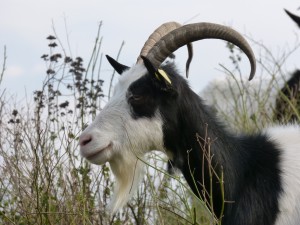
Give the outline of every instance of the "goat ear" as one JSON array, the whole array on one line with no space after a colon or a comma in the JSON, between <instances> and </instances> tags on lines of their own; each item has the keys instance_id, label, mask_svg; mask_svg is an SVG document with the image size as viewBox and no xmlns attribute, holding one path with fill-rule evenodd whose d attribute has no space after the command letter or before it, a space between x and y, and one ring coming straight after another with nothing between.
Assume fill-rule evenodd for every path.
<instances>
[{"instance_id":1,"label":"goat ear","mask_svg":"<svg viewBox=\"0 0 300 225\"><path fill-rule=\"evenodd\" d=\"M296 23L297 23L297 24L300 28L300 17L295 15L288 11L289 10L284 9L284 10L292 20Z\"/></svg>"},{"instance_id":2,"label":"goat ear","mask_svg":"<svg viewBox=\"0 0 300 225\"><path fill-rule=\"evenodd\" d=\"M148 72L155 82L155 83L159 83L162 89L166 90L173 86L171 80L168 75L164 70L160 69L158 69L154 68L154 67L150 61L150 60L143 56L140 57L143 59L144 64L148 71Z\"/></svg>"},{"instance_id":3,"label":"goat ear","mask_svg":"<svg viewBox=\"0 0 300 225\"><path fill-rule=\"evenodd\" d=\"M150 75L154 75L156 71L156 67L155 69L154 67L150 61L149 59L144 56L141 55L142 61L143 59L144 64Z\"/></svg>"},{"instance_id":4,"label":"goat ear","mask_svg":"<svg viewBox=\"0 0 300 225\"><path fill-rule=\"evenodd\" d=\"M130 67L124 65L119 63L111 57L107 55L106 56L107 59L111 65L116 71L117 73L121 75L124 71L129 69Z\"/></svg>"}]
</instances>

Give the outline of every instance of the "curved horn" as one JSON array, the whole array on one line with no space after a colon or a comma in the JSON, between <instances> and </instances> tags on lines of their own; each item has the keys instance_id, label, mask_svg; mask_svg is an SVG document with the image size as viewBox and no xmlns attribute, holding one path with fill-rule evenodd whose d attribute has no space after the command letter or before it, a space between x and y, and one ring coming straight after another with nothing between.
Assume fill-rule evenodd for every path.
<instances>
[{"instance_id":1,"label":"curved horn","mask_svg":"<svg viewBox=\"0 0 300 225\"><path fill-rule=\"evenodd\" d=\"M163 37L167 34L176 29L180 28L182 25L176 22L167 22L158 27L149 37L147 41L145 43L141 51L136 63L139 64L143 63L141 56L147 56L148 53L157 42ZM188 52L188 59L186 63L186 76L188 77L189 66L193 56L193 52L192 45L191 43L185 43L187 44Z\"/></svg>"},{"instance_id":2,"label":"curved horn","mask_svg":"<svg viewBox=\"0 0 300 225\"><path fill-rule=\"evenodd\" d=\"M141 58L141 56L146 56L151 48L164 36L170 32L182 26L182 25L176 22L168 22L159 26L149 37L145 43L142 49L138 58L137 59L137 63L142 63L143 61Z\"/></svg>"},{"instance_id":3,"label":"curved horn","mask_svg":"<svg viewBox=\"0 0 300 225\"><path fill-rule=\"evenodd\" d=\"M247 56L250 62L251 66L251 72L249 78L250 81L254 76L256 68L256 63L254 54L251 48L248 43L243 37L243 36L236 31L228 27L216 24L208 23L197 23L186 25L174 30L163 37L153 47L148 53L146 57L150 60L154 67L157 69L161 64L168 56L179 48L186 44L199 40L206 39L221 39L232 43L240 48Z\"/></svg>"}]
</instances>

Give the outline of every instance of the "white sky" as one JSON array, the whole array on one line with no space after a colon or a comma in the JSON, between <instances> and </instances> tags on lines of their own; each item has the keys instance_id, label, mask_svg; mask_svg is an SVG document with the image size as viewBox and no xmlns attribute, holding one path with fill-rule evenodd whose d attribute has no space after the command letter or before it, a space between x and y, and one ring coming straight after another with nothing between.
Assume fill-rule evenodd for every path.
<instances>
[{"instance_id":1,"label":"white sky","mask_svg":"<svg viewBox=\"0 0 300 225\"><path fill-rule=\"evenodd\" d=\"M214 0L186 0L182 1L172 0L154 0L150 1L134 0L121 1L113 0L87 0L83 1L67 0L0 0L0 68L2 67L3 57L3 46L6 45L7 51L7 69L0 89L6 88L9 93L18 93L19 98L24 95L25 89L30 92L41 87L41 82L45 75L46 68L40 56L48 51L46 36L52 33L52 21L62 41L66 41L65 20L66 20L73 57L82 56L86 63L90 55L96 34L99 21L103 21L102 32L103 39L102 52L115 57L122 41L126 42L121 55L120 62L129 65L134 64L141 47L151 32L159 25L168 21L187 22L211 22L228 25L242 33L251 36L254 40L263 42L276 56L280 56L281 52L293 48L300 33L299 28L290 20L283 10L285 8L299 15L300 13L297 9L300 5L299 1L293 0L249 0L245 1L237 0L218 1ZM215 40L206 40L198 43L194 46L195 56L191 66L190 77L191 86L197 91L215 77L221 75L219 63L231 65L228 60L229 53L223 41ZM300 67L300 48L289 58L285 66L288 72ZM177 60L182 71L185 63L185 48L178 52L184 55ZM248 77L249 69L248 62L246 59L243 72ZM102 70L111 70L110 66L105 62ZM253 46L254 50L258 51L257 47ZM107 82L109 77L103 77Z\"/></svg>"}]
</instances>

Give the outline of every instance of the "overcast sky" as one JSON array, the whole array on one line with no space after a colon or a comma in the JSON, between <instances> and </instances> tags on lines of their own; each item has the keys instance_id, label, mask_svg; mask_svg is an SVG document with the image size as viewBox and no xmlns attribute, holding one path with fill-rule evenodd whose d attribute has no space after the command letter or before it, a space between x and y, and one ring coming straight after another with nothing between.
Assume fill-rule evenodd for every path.
<instances>
[{"instance_id":1,"label":"overcast sky","mask_svg":"<svg viewBox=\"0 0 300 225\"><path fill-rule=\"evenodd\" d=\"M92 49L99 22L103 21L102 33L103 39L102 52L115 57L123 39L125 43L120 59L121 63L129 65L134 64L141 47L151 32L159 25L168 21L177 21L181 23L212 22L230 26L255 40L261 42L274 53L274 55L280 57L281 52L292 49L299 38L300 30L286 15L282 9L285 8L296 14L300 15L300 10L296 10L300 5L300 1L292 0L249 0L245 1L237 0L218 1L214 0L186 0L182 1L170 0L154 0L150 1L134 0L119 1L115 0L87 0L83 1L67 0L0 0L0 66L3 61L3 46L7 47L7 62L4 80L0 88L6 88L9 93L18 93L20 98L26 89L30 92L40 87L46 68L40 56L48 51L46 37L52 33L52 24L65 44L66 39L65 20L73 57L81 56L87 61ZM207 40L196 43L195 50L196 54L191 66L190 81L193 88L198 92L208 82L221 74L219 63L227 64L229 54L224 41L214 40ZM300 48L288 60L285 66L287 71L291 71L296 68L300 68ZM183 68L185 61L184 56L177 58L179 66ZM246 76L249 72L249 65L245 62L244 72ZM259 55L259 48L250 42L256 54ZM103 63L103 70L106 71L111 69L107 63Z\"/></svg>"}]
</instances>

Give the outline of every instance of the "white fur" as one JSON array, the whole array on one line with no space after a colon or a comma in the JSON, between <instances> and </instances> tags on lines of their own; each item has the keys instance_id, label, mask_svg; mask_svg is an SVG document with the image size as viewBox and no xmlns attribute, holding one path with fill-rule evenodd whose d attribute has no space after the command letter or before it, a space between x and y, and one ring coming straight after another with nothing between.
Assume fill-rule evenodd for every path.
<instances>
[{"instance_id":1,"label":"white fur","mask_svg":"<svg viewBox=\"0 0 300 225\"><path fill-rule=\"evenodd\" d=\"M130 84L142 76L146 74L146 68L142 65L136 65L126 72L122 74L115 88L114 95L96 118L94 122L85 129L80 138L83 139L88 136L92 136L92 141L80 148L82 156L87 158L90 162L97 164L102 164L108 161L117 181L114 192L114 196L111 205L112 212L114 212L123 206L134 192L143 173L142 162L137 158L143 158L144 154L154 149L163 149L162 119L160 115L157 111L155 116L151 119L145 118L133 119L130 114L130 109L126 99L126 93ZM96 153L107 146L110 146L97 154Z\"/></svg>"},{"instance_id":2,"label":"white fur","mask_svg":"<svg viewBox=\"0 0 300 225\"><path fill-rule=\"evenodd\" d=\"M275 224L278 225L298 225L300 222L300 146L300 127L295 125L291 125L289 126L283 126L273 127L266 130L266 132L270 137L271 140L275 143L282 149L281 156L281 174L283 186L283 193L280 197L279 202L279 206L280 214L279 214Z\"/></svg>"}]
</instances>

